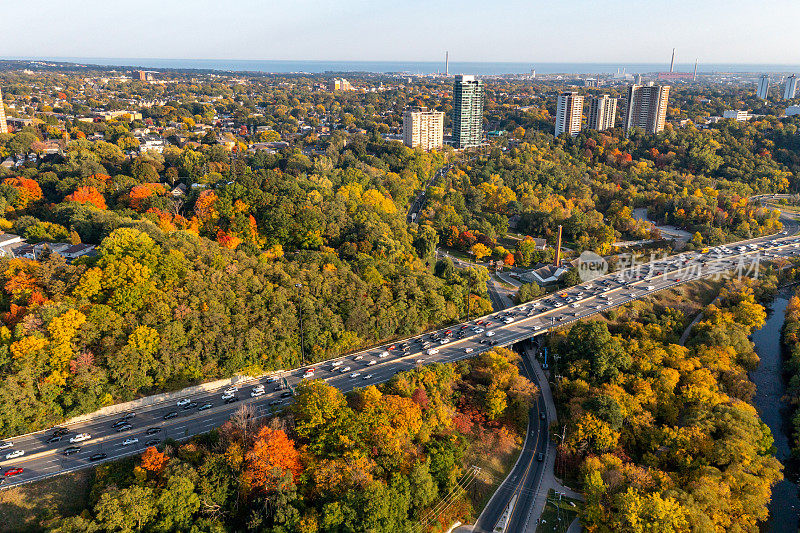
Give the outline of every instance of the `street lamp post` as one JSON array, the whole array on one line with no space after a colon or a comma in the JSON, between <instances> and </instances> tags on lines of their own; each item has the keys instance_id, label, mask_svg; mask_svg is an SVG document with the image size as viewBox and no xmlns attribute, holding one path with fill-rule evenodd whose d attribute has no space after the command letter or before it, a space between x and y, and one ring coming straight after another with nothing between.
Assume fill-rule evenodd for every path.
<instances>
[{"instance_id":1,"label":"street lamp post","mask_svg":"<svg viewBox=\"0 0 800 533\"><path fill-rule=\"evenodd\" d=\"M299 327L300 338L301 356L301 365L305 364L304 346L304 342L302 320L302 308L301 297L298 290L298 305ZM296 283L295 286L296 288L300 289L304 286L300 283Z\"/></svg>"}]
</instances>

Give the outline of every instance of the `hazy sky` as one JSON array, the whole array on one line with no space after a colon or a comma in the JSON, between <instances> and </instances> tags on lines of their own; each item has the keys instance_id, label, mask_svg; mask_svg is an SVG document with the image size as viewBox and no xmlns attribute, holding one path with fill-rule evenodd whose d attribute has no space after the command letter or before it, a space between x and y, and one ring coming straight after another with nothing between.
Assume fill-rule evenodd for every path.
<instances>
[{"instance_id":1,"label":"hazy sky","mask_svg":"<svg viewBox=\"0 0 800 533\"><path fill-rule=\"evenodd\" d=\"M23 56L214 59L419 60L439 61L447 49L453 61L587 62L667 62L674 45L679 62L704 62L800 64L800 45L793 27L800 16L800 3L796 0L479 0L337 0L225 0L139 0L130 3L117 0L40 1L0 0L4 23L0 57Z\"/></svg>"}]
</instances>

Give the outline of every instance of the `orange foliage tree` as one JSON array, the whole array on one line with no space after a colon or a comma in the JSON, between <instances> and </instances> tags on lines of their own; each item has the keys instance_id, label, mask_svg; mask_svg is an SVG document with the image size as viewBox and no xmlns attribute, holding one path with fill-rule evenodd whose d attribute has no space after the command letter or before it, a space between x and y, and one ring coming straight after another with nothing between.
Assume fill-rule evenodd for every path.
<instances>
[{"instance_id":1,"label":"orange foliage tree","mask_svg":"<svg viewBox=\"0 0 800 533\"><path fill-rule=\"evenodd\" d=\"M88 203L100 209L106 209L107 206L104 198L94 186L84 186L77 189L71 194L65 197L65 201L72 201L80 203Z\"/></svg>"},{"instance_id":2,"label":"orange foliage tree","mask_svg":"<svg viewBox=\"0 0 800 533\"><path fill-rule=\"evenodd\" d=\"M166 192L165 188L161 185L156 183L144 183L133 187L129 193L129 202L132 208L136 210L141 210L144 201L155 194L164 195Z\"/></svg>"},{"instance_id":3,"label":"orange foliage tree","mask_svg":"<svg viewBox=\"0 0 800 533\"><path fill-rule=\"evenodd\" d=\"M151 446L141 455L141 465L145 470L156 473L160 473L169 461L169 459L165 454L158 451L156 447Z\"/></svg>"},{"instance_id":4,"label":"orange foliage tree","mask_svg":"<svg viewBox=\"0 0 800 533\"><path fill-rule=\"evenodd\" d=\"M274 430L268 427L262 427L257 434L252 450L246 454L246 463L245 478L252 487L267 491L275 489L283 476L288 472L292 474L292 480L296 480L302 470L298 451L295 447L294 442L288 438L282 430Z\"/></svg>"},{"instance_id":5,"label":"orange foliage tree","mask_svg":"<svg viewBox=\"0 0 800 533\"><path fill-rule=\"evenodd\" d=\"M24 209L31 203L42 199L42 192L38 183L34 180L22 177L10 177L3 180L3 184L13 187L19 192L19 197L13 206L18 209Z\"/></svg>"}]
</instances>

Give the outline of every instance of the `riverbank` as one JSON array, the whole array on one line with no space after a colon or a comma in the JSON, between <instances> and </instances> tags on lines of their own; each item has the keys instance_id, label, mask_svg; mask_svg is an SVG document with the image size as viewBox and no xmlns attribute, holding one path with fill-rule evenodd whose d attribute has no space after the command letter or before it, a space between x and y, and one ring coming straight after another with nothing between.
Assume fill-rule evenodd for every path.
<instances>
[{"instance_id":1,"label":"riverbank","mask_svg":"<svg viewBox=\"0 0 800 533\"><path fill-rule=\"evenodd\" d=\"M783 288L768 307L767 320L762 328L754 332L751 337L760 360L758 368L750 373L750 378L755 384L757 389L753 401L762 420L770 427L775 443L776 457L785 467L791 456L791 451L789 439L790 422L789 418L790 410L783 398L787 388L782 368L784 364L781 347L781 332L788 303L792 293L791 289ZM797 532L799 524L798 513L800 509L800 502L797 485L787 478L773 487L769 511L770 517L761 530L772 533Z\"/></svg>"}]
</instances>

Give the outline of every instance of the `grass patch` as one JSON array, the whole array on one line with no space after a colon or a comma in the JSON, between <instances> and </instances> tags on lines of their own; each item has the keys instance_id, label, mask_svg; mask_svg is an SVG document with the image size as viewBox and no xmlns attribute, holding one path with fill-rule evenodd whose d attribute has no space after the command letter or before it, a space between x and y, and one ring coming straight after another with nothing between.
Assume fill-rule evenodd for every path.
<instances>
[{"instance_id":1,"label":"grass patch","mask_svg":"<svg viewBox=\"0 0 800 533\"><path fill-rule=\"evenodd\" d=\"M536 533L565 532L574 519L577 517L582 507L582 502L566 497L560 498L553 489L549 489L547 501L536 530Z\"/></svg>"},{"instance_id":2,"label":"grass patch","mask_svg":"<svg viewBox=\"0 0 800 533\"><path fill-rule=\"evenodd\" d=\"M92 469L86 469L0 491L0 533L23 532L35 532L42 531L41 522L57 514L65 516L78 513L84 508L88 495Z\"/></svg>"}]
</instances>

